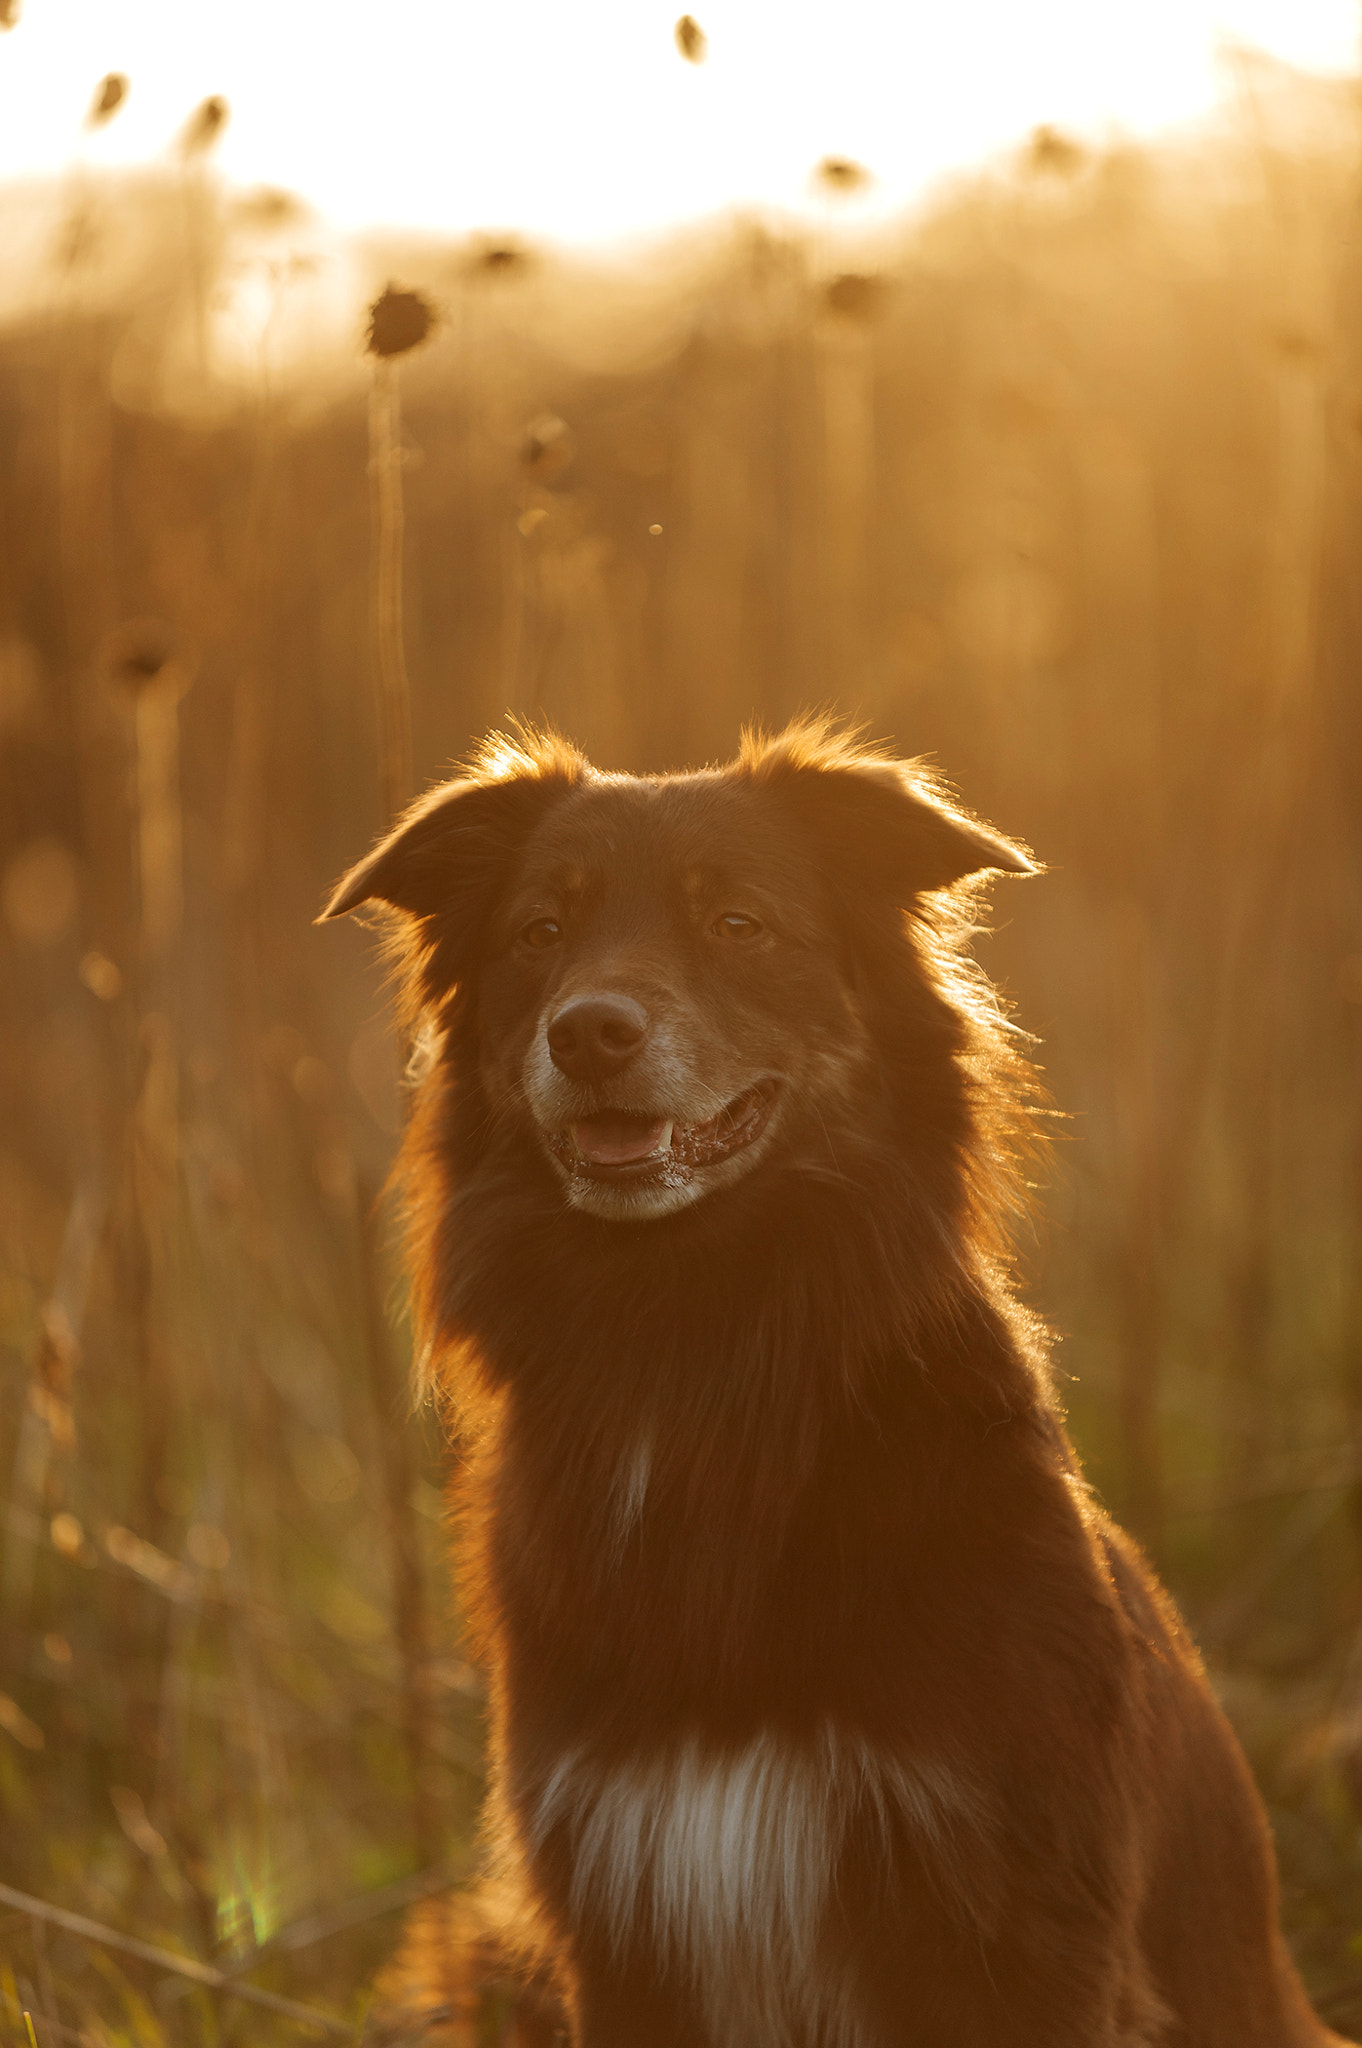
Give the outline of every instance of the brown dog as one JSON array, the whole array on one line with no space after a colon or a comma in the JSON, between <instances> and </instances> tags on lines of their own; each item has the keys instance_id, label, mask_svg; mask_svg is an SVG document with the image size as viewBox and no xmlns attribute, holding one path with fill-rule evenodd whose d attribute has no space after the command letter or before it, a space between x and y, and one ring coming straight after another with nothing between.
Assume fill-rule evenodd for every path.
<instances>
[{"instance_id":1,"label":"brown dog","mask_svg":"<svg viewBox=\"0 0 1362 2048\"><path fill-rule=\"evenodd\" d=\"M465 1595L491 1679L494 1842L534 1965L556 1985L580 2048L1299 2048L1335 2040L1311 2013L1278 1932L1271 1839L1240 1752L1166 1595L1086 1493L1051 1394L1042 1334L1008 1289L1005 1231L1018 1206L1030 1076L986 983L966 957L974 877L1033 869L1024 851L948 805L923 774L805 724L711 772L647 779L601 774L551 738L491 748L468 777L435 790L336 890L329 916L377 899L403 914L401 957L431 1052L405 1148L412 1276L428 1368L456 1403L468 1449Z\"/></svg>"}]
</instances>

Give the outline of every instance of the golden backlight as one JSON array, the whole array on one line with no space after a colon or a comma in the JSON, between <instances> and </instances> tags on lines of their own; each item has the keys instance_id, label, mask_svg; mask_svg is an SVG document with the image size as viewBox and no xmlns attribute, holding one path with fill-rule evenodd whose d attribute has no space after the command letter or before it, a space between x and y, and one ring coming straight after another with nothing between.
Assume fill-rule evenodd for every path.
<instances>
[{"instance_id":1,"label":"golden backlight","mask_svg":"<svg viewBox=\"0 0 1362 2048\"><path fill-rule=\"evenodd\" d=\"M312 927L332 888L405 805L475 750L487 781L522 769L525 726L552 724L608 771L678 768L729 759L742 731L825 705L941 775L1045 867L1033 883L1000 879L977 946L1058 1106L1032 1225L986 1160L991 1247L1014 1222L1027 1297L1061 1335L1059 1393L1094 1485L1147 1546L1188 1618L1275 1816L1287 1938L1330 2025L1362 2043L1362 84L1360 0L370 0L0 0L0 2047L279 2048L356 2032L410 1905L473 1865L486 1699L450 1577L449 1411L411 1407L388 1170L439 1032L395 1027L381 956L351 919ZM549 1130L542 1170L717 1170L767 1131L766 1054L712 1105L645 1102ZM733 897L693 920L738 984L769 908ZM555 907L507 900L504 937L547 971ZM654 1283L646 1267L599 1302L603 1390L612 1329ZM625 1538L653 1480L639 1459L617 1466Z\"/></svg>"},{"instance_id":2,"label":"golden backlight","mask_svg":"<svg viewBox=\"0 0 1362 2048\"><path fill-rule=\"evenodd\" d=\"M163 0L8 0L17 25L0 42L0 178L63 168L77 149L98 162L143 162L164 150L205 95L224 94L232 111L218 159L233 181L286 186L303 194L340 228L392 223L447 229L500 225L580 243L650 230L735 203L798 211L809 205L809 167L830 153L853 157L876 173L859 206L896 209L942 175L1014 142L1036 123L1147 135L1212 109L1218 96L1218 51L1244 42L1309 70L1346 70L1357 52L1354 0L1038 0L1026 7L990 0L931 7L902 0L844 0L834 9L796 0L716 0L702 11L707 61L682 62L673 39L675 0L498 0L494 5L388 0L380 7L298 0L245 0L229 7ZM82 138L81 125L96 81L106 72L126 73L133 87L116 120Z\"/></svg>"}]
</instances>

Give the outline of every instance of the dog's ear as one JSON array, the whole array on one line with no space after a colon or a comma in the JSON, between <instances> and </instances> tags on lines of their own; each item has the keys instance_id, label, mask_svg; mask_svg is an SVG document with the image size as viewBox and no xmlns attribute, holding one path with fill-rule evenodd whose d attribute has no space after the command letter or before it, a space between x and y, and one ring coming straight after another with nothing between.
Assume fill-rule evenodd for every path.
<instances>
[{"instance_id":1,"label":"dog's ear","mask_svg":"<svg viewBox=\"0 0 1362 2048\"><path fill-rule=\"evenodd\" d=\"M342 916L369 902L380 902L418 919L448 915L470 888L479 889L489 868L515 849L525 835L544 792L536 785L515 779L487 785L471 778L448 782L415 802L392 831L338 882L318 922Z\"/></svg>"},{"instance_id":2,"label":"dog's ear","mask_svg":"<svg viewBox=\"0 0 1362 2048\"><path fill-rule=\"evenodd\" d=\"M1037 865L1024 848L947 801L918 764L870 760L851 766L820 771L821 788L809 793L813 803L824 811L824 839L831 829L837 844L866 879L878 883L902 907L919 894L945 888L976 874L991 871L1025 875L1037 872Z\"/></svg>"},{"instance_id":3,"label":"dog's ear","mask_svg":"<svg viewBox=\"0 0 1362 2048\"><path fill-rule=\"evenodd\" d=\"M771 741L749 746L743 763L753 780L776 791L832 869L857 887L872 887L905 908L920 894L950 887L970 876L988 871L1025 875L1041 871L1026 849L964 812L944 796L923 763L890 761L862 750L820 724L799 726Z\"/></svg>"},{"instance_id":4,"label":"dog's ear","mask_svg":"<svg viewBox=\"0 0 1362 2048\"><path fill-rule=\"evenodd\" d=\"M530 745L488 747L471 775L445 783L415 802L395 828L338 883L317 922L342 916L370 902L385 904L417 922L416 944L424 954L437 953L451 977L480 926L506 864L522 846L541 816L589 772L583 758L562 743L533 737Z\"/></svg>"}]
</instances>

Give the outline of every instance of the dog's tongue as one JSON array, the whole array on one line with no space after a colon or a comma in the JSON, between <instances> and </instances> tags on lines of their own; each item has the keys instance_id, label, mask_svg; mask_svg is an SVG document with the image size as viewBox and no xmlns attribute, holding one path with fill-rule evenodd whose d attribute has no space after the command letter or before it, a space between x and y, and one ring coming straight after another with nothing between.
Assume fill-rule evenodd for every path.
<instances>
[{"instance_id":1,"label":"dog's tongue","mask_svg":"<svg viewBox=\"0 0 1362 2048\"><path fill-rule=\"evenodd\" d=\"M645 1159L658 1149L668 1132L667 1121L617 1113L607 1113L573 1124L572 1135L579 1154L593 1164L607 1166L630 1164Z\"/></svg>"}]
</instances>

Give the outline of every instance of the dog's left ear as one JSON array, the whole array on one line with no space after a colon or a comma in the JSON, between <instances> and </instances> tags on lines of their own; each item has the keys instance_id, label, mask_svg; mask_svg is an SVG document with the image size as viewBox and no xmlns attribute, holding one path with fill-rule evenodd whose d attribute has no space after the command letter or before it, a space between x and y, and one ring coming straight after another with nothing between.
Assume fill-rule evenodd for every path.
<instances>
[{"instance_id":1,"label":"dog's left ear","mask_svg":"<svg viewBox=\"0 0 1362 2048\"><path fill-rule=\"evenodd\" d=\"M753 779L776 792L812 838L831 869L853 886L874 888L905 908L920 894L948 887L986 870L1023 875L1039 872L1039 864L1018 844L957 808L941 793L922 762L896 762L860 752L836 739L798 729L769 743L748 762Z\"/></svg>"},{"instance_id":2,"label":"dog's left ear","mask_svg":"<svg viewBox=\"0 0 1362 2048\"><path fill-rule=\"evenodd\" d=\"M826 771L828 781L838 787L822 792L824 805L838 814L836 830L863 873L880 881L901 907L920 893L946 888L973 875L989 871L1023 875L1038 873L1038 865L1023 847L949 803L919 764L871 760L846 768Z\"/></svg>"}]
</instances>

